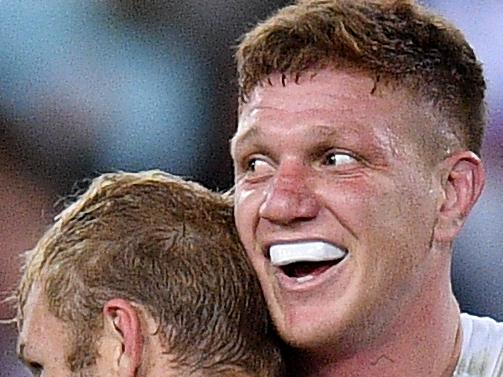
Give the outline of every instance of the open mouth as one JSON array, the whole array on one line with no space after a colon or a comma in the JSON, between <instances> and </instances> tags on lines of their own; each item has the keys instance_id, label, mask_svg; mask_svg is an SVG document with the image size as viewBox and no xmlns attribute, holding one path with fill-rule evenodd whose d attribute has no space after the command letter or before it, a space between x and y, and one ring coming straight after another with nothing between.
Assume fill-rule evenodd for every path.
<instances>
[{"instance_id":1,"label":"open mouth","mask_svg":"<svg viewBox=\"0 0 503 377\"><path fill-rule=\"evenodd\" d=\"M320 241L312 241L308 242L303 242L272 245L269 251L271 264L281 269L284 274L290 278L294 278L300 283L312 280L340 262L344 259L348 252L332 244Z\"/></svg>"},{"instance_id":2,"label":"open mouth","mask_svg":"<svg viewBox=\"0 0 503 377\"><path fill-rule=\"evenodd\" d=\"M337 264L337 261L332 261L328 262L300 262L294 263L280 267L284 274L290 277L296 278L300 278L308 276L317 276L321 274L336 264Z\"/></svg>"}]
</instances>

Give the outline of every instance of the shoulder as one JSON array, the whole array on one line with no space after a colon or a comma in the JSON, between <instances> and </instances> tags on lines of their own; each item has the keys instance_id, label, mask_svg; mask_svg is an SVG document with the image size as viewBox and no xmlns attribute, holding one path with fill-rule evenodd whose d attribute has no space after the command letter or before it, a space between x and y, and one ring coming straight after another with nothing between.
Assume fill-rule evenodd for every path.
<instances>
[{"instance_id":1,"label":"shoulder","mask_svg":"<svg viewBox=\"0 0 503 377\"><path fill-rule=\"evenodd\" d=\"M489 340L498 341L503 344L503 322L498 322L489 317L479 317L465 313L461 313L461 323L465 340L475 341L482 340L486 342Z\"/></svg>"},{"instance_id":2,"label":"shoulder","mask_svg":"<svg viewBox=\"0 0 503 377\"><path fill-rule=\"evenodd\" d=\"M503 376L503 323L498 322L491 318L487 317L479 317L463 313L461 316L461 323L463 336L462 351L454 377L499 377Z\"/></svg>"}]
</instances>

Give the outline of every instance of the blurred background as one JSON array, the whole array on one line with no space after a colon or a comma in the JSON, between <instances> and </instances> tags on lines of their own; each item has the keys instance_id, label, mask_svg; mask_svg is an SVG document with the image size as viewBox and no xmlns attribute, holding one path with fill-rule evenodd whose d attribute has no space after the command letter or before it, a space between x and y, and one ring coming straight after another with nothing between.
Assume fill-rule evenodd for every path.
<instances>
[{"instance_id":1,"label":"blurred background","mask_svg":"<svg viewBox=\"0 0 503 377\"><path fill-rule=\"evenodd\" d=\"M61 198L87 186L84 180L108 171L158 168L183 175L219 191L232 186L232 167L228 152L228 141L235 130L237 103L233 48L244 31L288 1L232 0L181 0L177 1L133 0L84 1L64 0L2 0L0 6L0 299L5 298L18 279L20 262L19 253L32 247L61 207ZM499 0L431 0L424 2L458 25L465 33L484 65L489 87L490 122L483 153L488 172L488 186L457 243L454 264L454 287L463 310L503 320L503 25L503 2ZM0 377L21 377L29 374L15 359L15 332L12 326L0 325ZM14 313L6 303L0 303L0 319L10 318Z\"/></svg>"}]
</instances>

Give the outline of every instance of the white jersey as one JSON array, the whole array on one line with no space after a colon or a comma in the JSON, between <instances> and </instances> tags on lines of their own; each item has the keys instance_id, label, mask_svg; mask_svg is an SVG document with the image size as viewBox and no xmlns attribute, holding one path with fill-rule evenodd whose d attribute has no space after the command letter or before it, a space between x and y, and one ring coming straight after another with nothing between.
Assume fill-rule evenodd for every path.
<instances>
[{"instance_id":1,"label":"white jersey","mask_svg":"<svg viewBox=\"0 0 503 377\"><path fill-rule=\"evenodd\" d=\"M503 377L503 323L499 323L490 318L484 317L477 317L463 313L461 316L461 324L463 332L463 339L461 355L453 377Z\"/></svg>"}]
</instances>

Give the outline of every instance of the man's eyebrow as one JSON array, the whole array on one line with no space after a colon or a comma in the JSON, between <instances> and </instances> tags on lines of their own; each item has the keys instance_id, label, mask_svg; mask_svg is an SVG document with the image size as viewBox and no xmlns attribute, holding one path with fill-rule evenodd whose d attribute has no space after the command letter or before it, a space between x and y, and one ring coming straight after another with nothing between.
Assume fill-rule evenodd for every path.
<instances>
[{"instance_id":1,"label":"man's eyebrow","mask_svg":"<svg viewBox=\"0 0 503 377\"><path fill-rule=\"evenodd\" d=\"M231 145L231 154L237 147L237 143L243 143L249 140L253 140L262 136L262 131L257 127L253 125L243 132L241 133L237 132L230 141ZM313 138L326 137L335 137L339 138L344 137L339 130L329 126L323 125L314 125L310 128L310 132Z\"/></svg>"}]
</instances>

